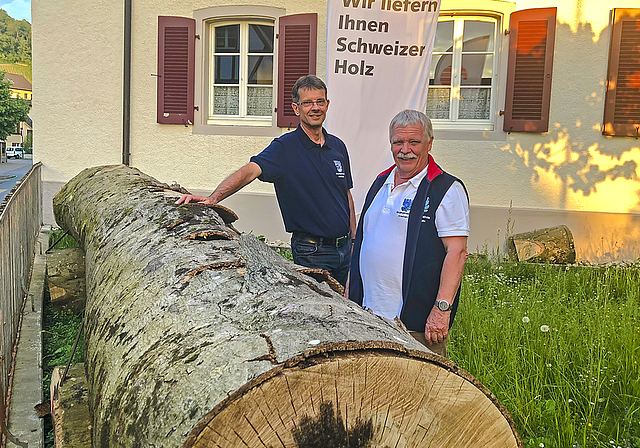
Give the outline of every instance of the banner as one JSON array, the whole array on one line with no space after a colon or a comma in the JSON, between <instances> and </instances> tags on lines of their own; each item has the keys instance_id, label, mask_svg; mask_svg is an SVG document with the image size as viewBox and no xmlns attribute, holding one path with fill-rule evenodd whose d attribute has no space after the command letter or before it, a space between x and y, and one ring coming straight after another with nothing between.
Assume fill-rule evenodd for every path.
<instances>
[{"instance_id":1,"label":"banner","mask_svg":"<svg viewBox=\"0 0 640 448\"><path fill-rule=\"evenodd\" d=\"M357 214L361 211L366 193L376 176L393 164L389 142L388 127L392 117L404 109L426 110L430 65L440 5L440 1L404 0L328 0L327 29L327 69L326 80L330 105L325 125L328 131L342 139L348 148L354 181L353 195Z\"/></svg>"}]
</instances>

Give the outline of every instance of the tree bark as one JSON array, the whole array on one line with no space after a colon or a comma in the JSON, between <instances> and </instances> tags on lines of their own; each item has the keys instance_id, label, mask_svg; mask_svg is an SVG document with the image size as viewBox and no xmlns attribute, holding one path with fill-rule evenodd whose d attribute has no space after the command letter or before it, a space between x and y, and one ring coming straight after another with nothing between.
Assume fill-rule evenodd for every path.
<instances>
[{"instance_id":1,"label":"tree bark","mask_svg":"<svg viewBox=\"0 0 640 448\"><path fill-rule=\"evenodd\" d=\"M77 314L81 314L84 310L86 301L85 278L85 259L84 252L78 248L70 248L66 249L55 249L47 254L47 276L53 311L71 311Z\"/></svg>"},{"instance_id":2,"label":"tree bark","mask_svg":"<svg viewBox=\"0 0 640 448\"><path fill-rule=\"evenodd\" d=\"M576 254L572 233L568 227L564 225L537 230L530 232L522 233L510 236L507 241L508 252L511 260L518 261L545 262L560 264L576 262Z\"/></svg>"},{"instance_id":3,"label":"tree bark","mask_svg":"<svg viewBox=\"0 0 640 448\"><path fill-rule=\"evenodd\" d=\"M361 441L359 446L521 447L511 418L491 393L467 373L448 361L429 352L400 327L367 311L304 274L252 235L239 235L217 212L215 207L172 205L180 194L133 168L113 166L87 169L70 181L53 200L56 219L83 246L86 254L87 304L85 315L85 361L93 426L93 445L104 447L305 447L323 437L335 437L323 446L338 446L337 438Z\"/></svg>"}]
</instances>

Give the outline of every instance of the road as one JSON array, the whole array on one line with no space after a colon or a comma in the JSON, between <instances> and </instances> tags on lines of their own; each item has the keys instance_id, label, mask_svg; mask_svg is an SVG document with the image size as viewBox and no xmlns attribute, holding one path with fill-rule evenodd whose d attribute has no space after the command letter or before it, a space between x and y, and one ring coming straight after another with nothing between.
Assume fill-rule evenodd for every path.
<instances>
[{"instance_id":1,"label":"road","mask_svg":"<svg viewBox=\"0 0 640 448\"><path fill-rule=\"evenodd\" d=\"M20 159L8 159L6 163L0 163L0 203L4 200L5 196L9 193L16 183L18 181L29 171L32 166L32 160Z\"/></svg>"}]
</instances>

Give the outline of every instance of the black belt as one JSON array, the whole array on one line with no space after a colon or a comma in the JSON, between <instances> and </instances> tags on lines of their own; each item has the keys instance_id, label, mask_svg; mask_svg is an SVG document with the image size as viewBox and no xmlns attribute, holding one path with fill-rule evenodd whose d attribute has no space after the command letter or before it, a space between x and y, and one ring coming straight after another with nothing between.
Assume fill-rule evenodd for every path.
<instances>
[{"instance_id":1,"label":"black belt","mask_svg":"<svg viewBox=\"0 0 640 448\"><path fill-rule=\"evenodd\" d=\"M293 232L293 239L297 241L304 242L326 246L340 247L346 244L349 240L349 235L345 235L337 238L329 238L317 236L302 232Z\"/></svg>"}]
</instances>

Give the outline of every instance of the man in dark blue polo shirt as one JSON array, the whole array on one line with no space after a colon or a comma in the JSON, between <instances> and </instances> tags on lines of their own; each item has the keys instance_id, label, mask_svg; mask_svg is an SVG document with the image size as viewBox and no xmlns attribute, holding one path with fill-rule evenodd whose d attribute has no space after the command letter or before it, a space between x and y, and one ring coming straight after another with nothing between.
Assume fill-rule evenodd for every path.
<instances>
[{"instance_id":1,"label":"man in dark blue polo shirt","mask_svg":"<svg viewBox=\"0 0 640 448\"><path fill-rule=\"evenodd\" d=\"M355 235L356 222L352 196L350 190L353 186L349 158L345 144L338 138L327 133L322 127L329 104L325 82L315 76L309 75L298 79L292 90L294 112L300 117L300 124L296 130L277 138L259 154L251 158L250 162L224 180L209 197L184 194L176 203L195 201L207 204L214 204L233 194L257 178L263 181L273 183L286 230L293 233L291 243L294 262L303 266L328 270L334 278L344 285L347 279L350 261L351 238Z\"/></svg>"}]
</instances>

